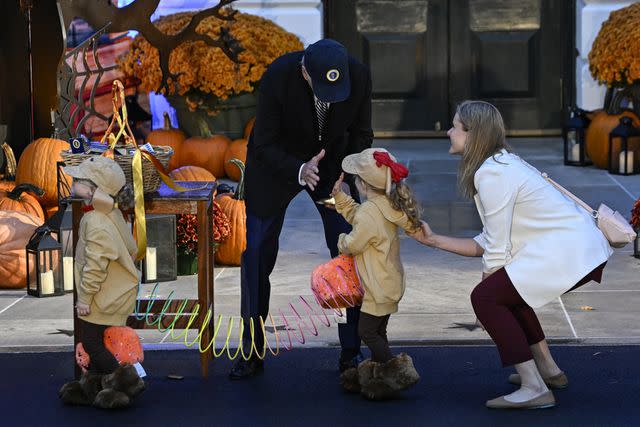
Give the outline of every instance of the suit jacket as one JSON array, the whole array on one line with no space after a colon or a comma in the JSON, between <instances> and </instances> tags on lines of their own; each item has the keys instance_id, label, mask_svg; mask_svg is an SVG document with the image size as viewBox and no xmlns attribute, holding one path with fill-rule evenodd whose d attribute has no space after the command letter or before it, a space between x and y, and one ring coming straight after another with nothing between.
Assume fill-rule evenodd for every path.
<instances>
[{"instance_id":1,"label":"suit jacket","mask_svg":"<svg viewBox=\"0 0 640 427\"><path fill-rule=\"evenodd\" d=\"M482 233L474 238L483 249L483 272L490 273L504 267L518 293L531 307L538 308L555 299L570 289L591 271L609 258L612 252L608 242L588 212L565 196L541 176L540 172L526 164L517 156L504 150L493 157L488 158L476 173L474 179L477 192L475 200L484 227Z\"/></svg>"},{"instance_id":2,"label":"suit jacket","mask_svg":"<svg viewBox=\"0 0 640 427\"><path fill-rule=\"evenodd\" d=\"M346 155L359 152L371 146L373 134L371 127L371 80L368 68L353 58L349 57L349 68L351 91L349 98L342 102L331 104L320 140L313 93L301 72L301 60L304 52L300 51L287 54L275 60L269 67L260 81L257 113L254 128L249 139L246 166L245 194L247 210L260 217L273 216L283 211L302 188L298 181L299 168L324 148L327 153L319 165L320 183L311 194L314 201L328 196L341 171L341 162Z\"/></svg>"}]
</instances>

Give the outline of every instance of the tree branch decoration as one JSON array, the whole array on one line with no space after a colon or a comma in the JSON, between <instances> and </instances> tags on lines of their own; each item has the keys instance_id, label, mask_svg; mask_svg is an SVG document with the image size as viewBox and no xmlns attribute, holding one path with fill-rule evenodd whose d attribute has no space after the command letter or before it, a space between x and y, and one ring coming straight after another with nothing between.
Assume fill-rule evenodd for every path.
<instances>
[{"instance_id":1,"label":"tree branch decoration","mask_svg":"<svg viewBox=\"0 0 640 427\"><path fill-rule=\"evenodd\" d=\"M151 21L151 17L161 0L136 0L127 6L119 8L110 4L109 0L58 0L62 11L65 30L69 26L72 19L76 17L82 17L94 28L102 28L109 24L109 31L115 32L135 30L139 32L149 43L158 49L162 76L161 82L155 92L162 93L168 92L170 82L177 83L178 74L171 73L169 66L169 59L172 51L184 42L193 41L202 41L210 46L219 48L234 62L239 62L238 55L243 49L234 37L230 35L228 29L221 27L219 36L215 38L205 34L199 34L196 30L201 21L207 17L212 16L224 21L232 21L237 11L225 8L236 0L220 0L217 5L203 10L194 15L190 23L179 33L172 35L161 32Z\"/></svg>"},{"instance_id":2,"label":"tree branch decoration","mask_svg":"<svg viewBox=\"0 0 640 427\"><path fill-rule=\"evenodd\" d=\"M106 67L102 65L97 51L98 47L98 39L106 32L107 24L86 40L63 56L58 71L59 114L56 120L56 127L59 131L58 137L65 139L75 137L81 134L85 124L91 117L97 117L108 122L108 117L96 111L95 104L95 97L96 91L104 74L109 71L117 68L116 64ZM90 94L88 106L83 99L87 85L94 76L95 78ZM88 56L91 52L95 65L94 69L90 66ZM85 113L72 130L73 124L81 112ZM83 79L80 88L76 91L76 83L78 78ZM82 70L78 70L78 57L82 62Z\"/></svg>"}]
</instances>

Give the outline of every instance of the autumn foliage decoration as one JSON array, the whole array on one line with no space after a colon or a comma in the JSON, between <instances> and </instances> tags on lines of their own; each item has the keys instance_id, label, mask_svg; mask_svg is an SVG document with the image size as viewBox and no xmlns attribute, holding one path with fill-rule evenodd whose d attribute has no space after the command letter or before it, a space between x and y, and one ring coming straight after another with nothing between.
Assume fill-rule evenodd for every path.
<instances>
[{"instance_id":1,"label":"autumn foliage decoration","mask_svg":"<svg viewBox=\"0 0 640 427\"><path fill-rule=\"evenodd\" d=\"M590 71L594 79L608 86L621 86L630 85L640 79L640 3L636 2L628 7L620 9L611 13L608 20L604 22L593 44L588 57Z\"/></svg>"},{"instance_id":2,"label":"autumn foliage decoration","mask_svg":"<svg viewBox=\"0 0 640 427\"><path fill-rule=\"evenodd\" d=\"M184 43L173 50L169 60L169 71L177 77L177 82L170 81L167 95L179 95L184 96L194 93L213 95L221 100L237 94L253 92L267 67L274 60L285 53L303 49L303 45L296 35L287 32L270 20L256 16L237 12L232 20L222 20L214 16L203 19L196 28L196 32L218 38L222 27L229 31L230 35L239 42L243 50L238 55L239 63L235 63L219 48L210 46L202 41L192 41ZM129 51L119 62L120 67L125 75L139 80L141 91L154 91L160 86L162 78L158 50L139 34L134 40ZM153 24L164 34L175 35L187 26L197 12L184 12L161 17ZM190 107L194 112L199 106L192 101Z\"/></svg>"},{"instance_id":3,"label":"autumn foliage decoration","mask_svg":"<svg viewBox=\"0 0 640 427\"><path fill-rule=\"evenodd\" d=\"M177 248L179 252L187 254L197 254L198 248L198 223L196 215L188 214L177 215ZM214 246L218 246L227 240L231 233L231 229L229 221L226 215L221 209L218 203L214 201L214 221L212 234Z\"/></svg>"}]
</instances>

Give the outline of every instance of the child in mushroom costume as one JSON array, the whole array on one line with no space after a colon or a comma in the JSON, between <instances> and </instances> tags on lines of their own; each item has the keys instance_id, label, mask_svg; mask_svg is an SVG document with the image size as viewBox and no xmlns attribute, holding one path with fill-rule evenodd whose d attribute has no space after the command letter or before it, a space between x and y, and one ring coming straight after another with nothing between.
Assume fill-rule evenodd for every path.
<instances>
[{"instance_id":1,"label":"child in mushroom costume","mask_svg":"<svg viewBox=\"0 0 640 427\"><path fill-rule=\"evenodd\" d=\"M79 227L78 240L74 265L78 296L76 307L80 325L80 340L90 359L88 371L83 374L80 380L66 383L58 394L65 404L88 405L104 408L119 408L129 406L133 398L146 389L134 366L126 363L121 366L117 359L105 346L105 330L113 326L124 327L128 317L134 310L140 274L134 263L137 246L119 208L125 209L132 204L133 196L122 170L116 162L105 157L93 156L77 166L65 167L64 172L73 178L73 196L84 199L83 214Z\"/></svg>"},{"instance_id":2,"label":"child in mushroom costume","mask_svg":"<svg viewBox=\"0 0 640 427\"><path fill-rule=\"evenodd\" d=\"M408 170L384 149L372 148L346 157L341 164L345 172L356 176L356 185L365 203L359 204L341 190L344 173L334 185L332 195L335 199L336 209L353 227L351 233L339 235L338 248L342 254L354 256L359 276L365 291L358 328L360 336L371 351L372 356L357 367L345 371L341 376L342 385L347 391L360 392L366 399L379 400L394 397L398 392L415 384L419 379L411 358L403 353L394 357L389 347L386 330L390 315L398 311L398 304L405 290L404 274L399 251L398 227L410 233L420 228L420 209L410 189L403 181L408 175Z\"/></svg>"}]
</instances>

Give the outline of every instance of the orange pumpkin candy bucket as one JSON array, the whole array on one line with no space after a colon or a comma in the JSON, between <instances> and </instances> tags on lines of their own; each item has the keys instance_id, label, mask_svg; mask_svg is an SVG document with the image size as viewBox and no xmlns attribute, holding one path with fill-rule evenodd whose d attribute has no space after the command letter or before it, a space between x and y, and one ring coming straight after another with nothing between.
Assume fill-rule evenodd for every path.
<instances>
[{"instance_id":1,"label":"orange pumpkin candy bucket","mask_svg":"<svg viewBox=\"0 0 640 427\"><path fill-rule=\"evenodd\" d=\"M113 326L106 329L104 333L104 344L106 349L113 354L117 361L121 364L134 364L139 362L143 362L144 358L143 350L138 336L132 328L124 326ZM81 367L83 371L87 370L90 363L90 357L83 347L82 343L77 343L75 355L77 364Z\"/></svg>"},{"instance_id":2,"label":"orange pumpkin candy bucket","mask_svg":"<svg viewBox=\"0 0 640 427\"><path fill-rule=\"evenodd\" d=\"M364 293L364 289L359 278L354 257L344 255L340 255L326 263L319 266L313 271L311 278L311 289L321 307L327 309L337 309L357 306L362 304Z\"/></svg>"}]
</instances>

